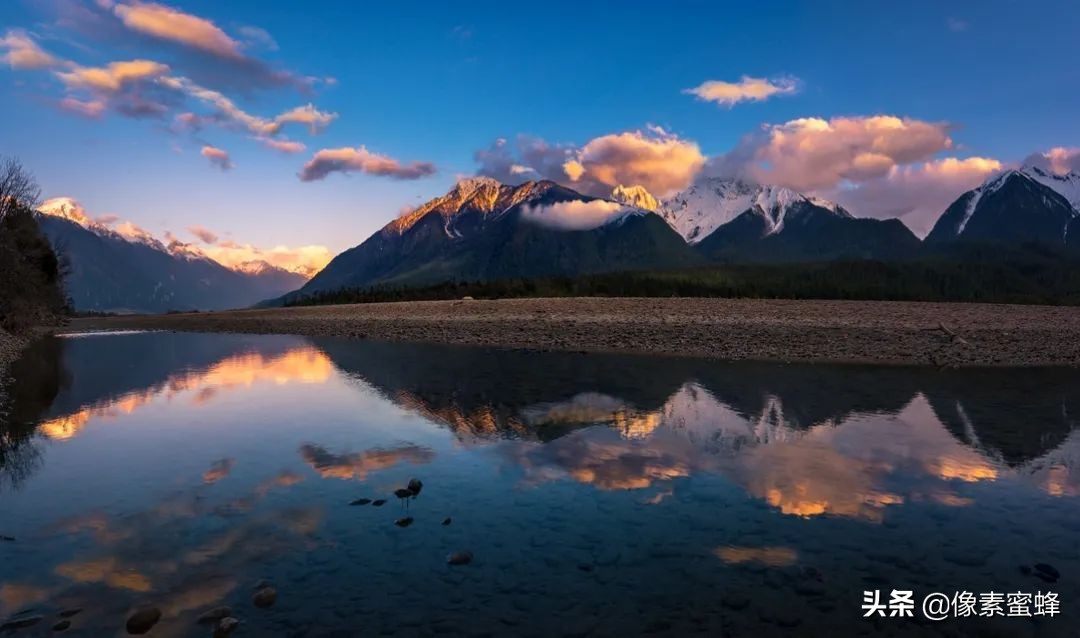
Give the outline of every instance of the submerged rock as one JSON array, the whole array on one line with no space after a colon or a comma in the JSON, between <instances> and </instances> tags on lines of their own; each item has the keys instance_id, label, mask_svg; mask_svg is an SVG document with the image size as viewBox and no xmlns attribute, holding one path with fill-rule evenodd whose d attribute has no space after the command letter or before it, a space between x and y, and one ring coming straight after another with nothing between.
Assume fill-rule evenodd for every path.
<instances>
[{"instance_id":1,"label":"submerged rock","mask_svg":"<svg viewBox=\"0 0 1080 638\"><path fill-rule=\"evenodd\" d=\"M1034 575L1045 582L1052 583L1057 581L1060 577L1060 573L1056 568L1049 564L1045 563L1036 563L1034 566Z\"/></svg>"},{"instance_id":2,"label":"submerged rock","mask_svg":"<svg viewBox=\"0 0 1080 638\"><path fill-rule=\"evenodd\" d=\"M371 504L376 507L380 507L386 503L386 499L375 499Z\"/></svg>"},{"instance_id":3,"label":"submerged rock","mask_svg":"<svg viewBox=\"0 0 1080 638\"><path fill-rule=\"evenodd\" d=\"M0 625L0 631L19 629L29 627L34 625L41 621L43 617L39 615L31 615L29 616L25 616L13 618Z\"/></svg>"},{"instance_id":4,"label":"submerged rock","mask_svg":"<svg viewBox=\"0 0 1080 638\"><path fill-rule=\"evenodd\" d=\"M197 618L197 624L206 624L215 623L226 617L231 616L231 608L227 606L219 606L206 611Z\"/></svg>"},{"instance_id":5,"label":"submerged rock","mask_svg":"<svg viewBox=\"0 0 1080 638\"><path fill-rule=\"evenodd\" d=\"M448 555L447 562L450 565L466 565L472 562L473 558L473 554L468 551L457 551L459 552L454 552Z\"/></svg>"},{"instance_id":6,"label":"submerged rock","mask_svg":"<svg viewBox=\"0 0 1080 638\"><path fill-rule=\"evenodd\" d=\"M442 522L442 526L447 526L451 524L452 520L450 517L446 517Z\"/></svg>"},{"instance_id":7,"label":"submerged rock","mask_svg":"<svg viewBox=\"0 0 1080 638\"><path fill-rule=\"evenodd\" d=\"M155 607L145 607L134 612L127 620L126 625L126 629L129 634L136 635L147 634L160 619L162 614L160 610Z\"/></svg>"},{"instance_id":8,"label":"submerged rock","mask_svg":"<svg viewBox=\"0 0 1080 638\"><path fill-rule=\"evenodd\" d=\"M366 498L362 498L351 501L349 504L351 506L360 506L370 504L372 501L372 499Z\"/></svg>"},{"instance_id":9,"label":"submerged rock","mask_svg":"<svg viewBox=\"0 0 1080 638\"><path fill-rule=\"evenodd\" d=\"M407 488L399 488L394 491L395 496L400 499L405 499L414 496L413 492Z\"/></svg>"},{"instance_id":10,"label":"submerged rock","mask_svg":"<svg viewBox=\"0 0 1080 638\"><path fill-rule=\"evenodd\" d=\"M81 608L73 608L64 610L59 613L59 616L63 618L69 618L74 616L82 612L84 610Z\"/></svg>"},{"instance_id":11,"label":"submerged rock","mask_svg":"<svg viewBox=\"0 0 1080 638\"><path fill-rule=\"evenodd\" d=\"M221 638L230 634L241 622L235 617L226 617L221 619L215 627L213 634L214 638Z\"/></svg>"},{"instance_id":12,"label":"submerged rock","mask_svg":"<svg viewBox=\"0 0 1080 638\"><path fill-rule=\"evenodd\" d=\"M255 606L261 608L267 608L272 606L276 601L277 593L275 588L268 586L266 586L255 592L252 598L252 601Z\"/></svg>"},{"instance_id":13,"label":"submerged rock","mask_svg":"<svg viewBox=\"0 0 1080 638\"><path fill-rule=\"evenodd\" d=\"M402 528L407 527L413 523L414 519L411 517L405 517L397 519L394 523L395 525Z\"/></svg>"},{"instance_id":14,"label":"submerged rock","mask_svg":"<svg viewBox=\"0 0 1080 638\"><path fill-rule=\"evenodd\" d=\"M16 538L11 536L4 535L0 535L0 541L7 542L12 542L16 541Z\"/></svg>"},{"instance_id":15,"label":"submerged rock","mask_svg":"<svg viewBox=\"0 0 1080 638\"><path fill-rule=\"evenodd\" d=\"M419 495L423 487L423 482L416 478L412 478L408 483L407 488L411 491L413 495Z\"/></svg>"},{"instance_id":16,"label":"submerged rock","mask_svg":"<svg viewBox=\"0 0 1080 638\"><path fill-rule=\"evenodd\" d=\"M52 626L52 630L57 632L61 632L67 630L71 625L71 621L66 619L59 621Z\"/></svg>"}]
</instances>

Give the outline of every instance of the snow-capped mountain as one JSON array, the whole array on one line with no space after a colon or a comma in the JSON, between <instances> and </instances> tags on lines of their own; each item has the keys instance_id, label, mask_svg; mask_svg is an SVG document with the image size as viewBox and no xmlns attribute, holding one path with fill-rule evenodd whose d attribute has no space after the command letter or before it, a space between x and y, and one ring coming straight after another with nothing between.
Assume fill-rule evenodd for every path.
<instances>
[{"instance_id":1,"label":"snow-capped mountain","mask_svg":"<svg viewBox=\"0 0 1080 638\"><path fill-rule=\"evenodd\" d=\"M627 186L620 185L615 187L612 192L610 198L613 201L644 210L658 212L660 208L660 202L646 189L641 185Z\"/></svg>"},{"instance_id":2,"label":"snow-capped mountain","mask_svg":"<svg viewBox=\"0 0 1080 638\"><path fill-rule=\"evenodd\" d=\"M700 264L701 260L662 219L653 213L581 194L550 181L533 181L508 186L485 176L461 180L450 191L393 220L362 243L340 254L290 298L347 288L363 288L379 285L419 285L455 281L477 281L513 277L568 276L607 271L679 267ZM580 219L600 220L593 224L575 224Z\"/></svg>"},{"instance_id":3,"label":"snow-capped mountain","mask_svg":"<svg viewBox=\"0 0 1080 638\"><path fill-rule=\"evenodd\" d=\"M926 239L927 243L974 242L1024 243L1032 242L1061 247L1077 244L1080 224L1080 214L1068 198L1076 196L1080 178L1074 173L1063 176L1053 175L1035 167L1027 167L1020 169L1012 169L992 177L978 187L961 195L941 216Z\"/></svg>"},{"instance_id":4,"label":"snow-capped mountain","mask_svg":"<svg viewBox=\"0 0 1080 638\"><path fill-rule=\"evenodd\" d=\"M858 219L835 203L775 185L759 185L745 180L718 178L702 178L686 189L662 201L660 213L668 223L702 254L712 259L766 261L817 261L838 258L869 258L902 257L918 249L918 239L897 220Z\"/></svg>"},{"instance_id":5,"label":"snow-capped mountain","mask_svg":"<svg viewBox=\"0 0 1080 638\"><path fill-rule=\"evenodd\" d=\"M150 312L203 309L208 310L246 307L264 299L278 296L303 284L305 277L269 265L232 270L176 241L167 245L144 233L121 234L61 206L55 215L51 210L38 215L38 223L55 250L67 263L69 271L64 280L65 289L77 311Z\"/></svg>"}]
</instances>

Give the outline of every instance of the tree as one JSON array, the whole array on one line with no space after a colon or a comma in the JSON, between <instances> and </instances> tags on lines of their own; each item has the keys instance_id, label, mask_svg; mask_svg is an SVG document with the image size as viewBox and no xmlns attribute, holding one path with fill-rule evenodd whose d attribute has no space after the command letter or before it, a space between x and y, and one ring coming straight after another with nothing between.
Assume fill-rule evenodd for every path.
<instances>
[{"instance_id":1,"label":"tree","mask_svg":"<svg viewBox=\"0 0 1080 638\"><path fill-rule=\"evenodd\" d=\"M32 173L25 169L19 160L13 157L0 158L0 220L6 217L12 212L21 208L36 210L40 204L41 189Z\"/></svg>"}]
</instances>

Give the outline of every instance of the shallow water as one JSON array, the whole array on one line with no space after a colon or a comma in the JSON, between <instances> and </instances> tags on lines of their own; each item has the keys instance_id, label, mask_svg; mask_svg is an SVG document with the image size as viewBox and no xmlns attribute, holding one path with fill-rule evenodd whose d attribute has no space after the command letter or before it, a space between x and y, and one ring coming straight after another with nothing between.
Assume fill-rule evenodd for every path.
<instances>
[{"instance_id":1,"label":"shallow water","mask_svg":"<svg viewBox=\"0 0 1080 638\"><path fill-rule=\"evenodd\" d=\"M277 336L141 333L44 340L18 362L0 440L0 533L16 540L0 542L0 620L20 612L44 619L14 635L49 635L61 609L84 608L65 635L122 636L124 620L136 605L156 605L164 615L149 636L209 636L194 618L211 606L229 604L242 623L235 636L338 636L384 634L555 635L936 635L1075 636L1080 573L1080 433L1080 373L1048 370L940 371L921 369L729 364L682 359L508 351ZM863 591L911 589L917 601L930 592L1058 592L1062 609L1057 617L926 619L862 618ZM269 580L280 594L270 610L251 605L253 583ZM418 497L400 502L392 493L416 476L425 484ZM1062 574L1053 584L1024 571L1046 562ZM472 564L450 567L446 556L455 551L473 552ZM358 498L387 498L385 506L348 505ZM415 521L403 529L393 522L408 515Z\"/></svg>"}]
</instances>

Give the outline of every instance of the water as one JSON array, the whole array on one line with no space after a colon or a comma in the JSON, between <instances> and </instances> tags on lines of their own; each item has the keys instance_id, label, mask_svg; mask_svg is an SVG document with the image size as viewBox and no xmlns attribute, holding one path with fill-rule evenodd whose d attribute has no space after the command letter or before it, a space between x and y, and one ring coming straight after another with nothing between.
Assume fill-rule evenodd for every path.
<instances>
[{"instance_id":1,"label":"water","mask_svg":"<svg viewBox=\"0 0 1080 638\"><path fill-rule=\"evenodd\" d=\"M20 361L0 445L0 533L17 539L0 543L0 619L22 611L45 619L16 635L48 635L60 609L81 608L68 635L122 636L124 620L134 607L152 603L164 614L150 636L209 636L194 618L210 607L226 603L243 622L236 636L468 635L922 635L1075 636L1080 574L1080 456L1078 372L1025 370L967 371L712 363L685 359L505 351L278 336L142 333L85 336L41 341ZM862 619L863 590L895 588L917 592L1058 592L1062 608L1058 617L927 620ZM280 592L270 610L252 606L252 585L264 578ZM400 502L392 493L416 476L425 483L418 498ZM1055 584L1023 571L1047 562L1062 574ZM446 556L454 551L472 551L472 564L449 567ZM348 505L358 498L387 498L385 506ZM408 515L415 521L404 529L393 522Z\"/></svg>"}]
</instances>

